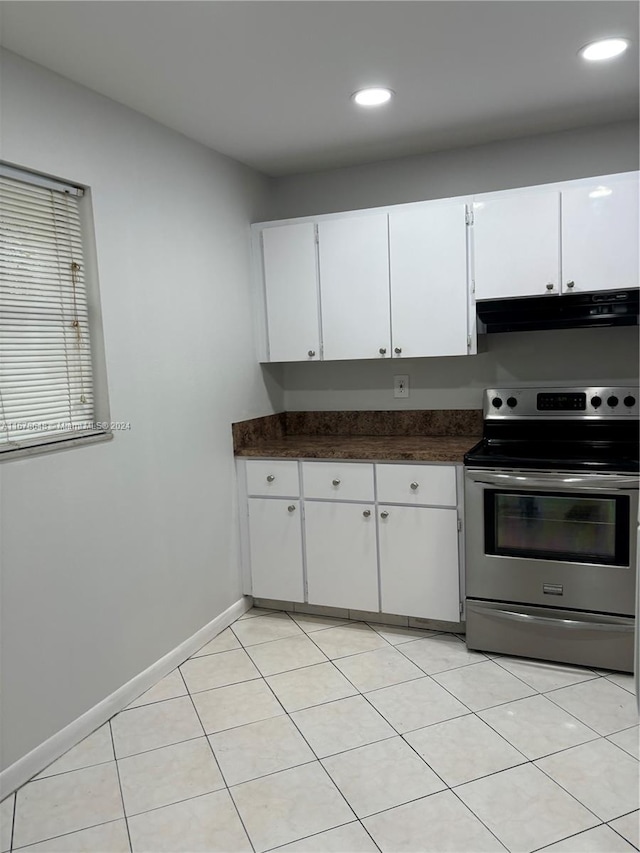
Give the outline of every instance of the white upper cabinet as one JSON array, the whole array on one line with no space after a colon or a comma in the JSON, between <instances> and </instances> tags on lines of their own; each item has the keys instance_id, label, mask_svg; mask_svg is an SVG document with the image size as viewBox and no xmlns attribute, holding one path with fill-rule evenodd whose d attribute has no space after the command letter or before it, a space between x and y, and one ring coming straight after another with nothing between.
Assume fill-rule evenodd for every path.
<instances>
[{"instance_id":1,"label":"white upper cabinet","mask_svg":"<svg viewBox=\"0 0 640 853\"><path fill-rule=\"evenodd\" d=\"M473 206L474 223L473 230L474 274L476 300L493 299L517 296L534 296L559 294L560 275L560 191L542 191L533 193L516 193L501 197L478 197Z\"/></svg>"},{"instance_id":2,"label":"white upper cabinet","mask_svg":"<svg viewBox=\"0 0 640 853\"><path fill-rule=\"evenodd\" d=\"M269 361L275 362L320 360L320 338L315 227L313 223L305 222L266 228L261 231L262 239L266 307L269 347Z\"/></svg>"},{"instance_id":3,"label":"white upper cabinet","mask_svg":"<svg viewBox=\"0 0 640 853\"><path fill-rule=\"evenodd\" d=\"M393 211L389 215L389 238L393 357L449 356L468 354L467 296L467 244L466 207L464 203L430 202L418 207Z\"/></svg>"},{"instance_id":4,"label":"white upper cabinet","mask_svg":"<svg viewBox=\"0 0 640 853\"><path fill-rule=\"evenodd\" d=\"M323 342L323 356L325 360L387 358L391 354L389 289L388 216L385 213L323 220L318 223L320 283Z\"/></svg>"},{"instance_id":5,"label":"white upper cabinet","mask_svg":"<svg viewBox=\"0 0 640 853\"><path fill-rule=\"evenodd\" d=\"M563 264L562 293L568 293L635 288L639 286L638 252L639 215L638 175L628 175L598 178L589 184L562 190L562 246Z\"/></svg>"}]
</instances>

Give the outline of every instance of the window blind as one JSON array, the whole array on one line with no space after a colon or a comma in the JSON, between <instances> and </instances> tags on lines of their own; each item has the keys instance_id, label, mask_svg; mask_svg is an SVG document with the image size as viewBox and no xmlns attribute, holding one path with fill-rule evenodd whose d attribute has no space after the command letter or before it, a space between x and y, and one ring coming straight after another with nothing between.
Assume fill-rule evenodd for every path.
<instances>
[{"instance_id":1,"label":"window blind","mask_svg":"<svg viewBox=\"0 0 640 853\"><path fill-rule=\"evenodd\" d=\"M79 199L73 195L0 176L0 452L23 446L45 443L94 431L94 405L88 309L86 294Z\"/></svg>"}]
</instances>

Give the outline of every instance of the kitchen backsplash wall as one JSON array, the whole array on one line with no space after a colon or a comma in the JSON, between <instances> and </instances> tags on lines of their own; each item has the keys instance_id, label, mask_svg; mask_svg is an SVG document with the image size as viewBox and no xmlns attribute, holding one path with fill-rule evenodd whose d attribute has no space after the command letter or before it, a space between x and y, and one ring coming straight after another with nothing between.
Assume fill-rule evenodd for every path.
<instances>
[{"instance_id":1,"label":"kitchen backsplash wall","mask_svg":"<svg viewBox=\"0 0 640 853\"><path fill-rule=\"evenodd\" d=\"M516 385L637 384L639 356L638 327L622 327L609 329L582 329L511 333L485 336L486 351L475 356L423 359L297 363L262 367L264 371L282 370L286 411L340 410L441 409L479 408L482 404L482 390L487 387ZM410 397L396 400L393 395L393 376L406 373L409 377Z\"/></svg>"}]
</instances>

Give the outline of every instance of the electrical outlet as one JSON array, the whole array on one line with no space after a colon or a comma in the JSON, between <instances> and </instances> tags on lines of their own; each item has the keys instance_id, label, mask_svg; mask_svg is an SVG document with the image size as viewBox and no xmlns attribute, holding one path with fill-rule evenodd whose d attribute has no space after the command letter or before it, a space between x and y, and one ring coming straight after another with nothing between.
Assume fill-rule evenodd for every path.
<instances>
[{"instance_id":1,"label":"electrical outlet","mask_svg":"<svg viewBox=\"0 0 640 853\"><path fill-rule=\"evenodd\" d=\"M409 391L409 375L394 375L394 398L407 398L410 396Z\"/></svg>"}]
</instances>

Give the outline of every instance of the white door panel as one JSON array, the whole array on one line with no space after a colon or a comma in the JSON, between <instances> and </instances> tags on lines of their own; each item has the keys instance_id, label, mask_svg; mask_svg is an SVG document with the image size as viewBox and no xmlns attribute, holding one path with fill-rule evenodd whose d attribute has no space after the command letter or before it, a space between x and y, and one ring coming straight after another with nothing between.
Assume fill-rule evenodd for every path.
<instances>
[{"instance_id":1,"label":"white door panel","mask_svg":"<svg viewBox=\"0 0 640 853\"><path fill-rule=\"evenodd\" d=\"M482 198L473 204L474 221L473 230L475 294L477 300L524 296L557 295L559 291L560 273L560 193L556 191L516 194L500 198Z\"/></svg>"},{"instance_id":2,"label":"white door panel","mask_svg":"<svg viewBox=\"0 0 640 853\"><path fill-rule=\"evenodd\" d=\"M318 225L319 233L319 257L323 344L323 356L324 360L381 358L390 357L390 324L388 246L388 223L386 214L321 221Z\"/></svg>"},{"instance_id":3,"label":"white door panel","mask_svg":"<svg viewBox=\"0 0 640 853\"><path fill-rule=\"evenodd\" d=\"M269 360L274 362L320 360L320 350L317 269L315 233L314 224L309 222L266 228L262 232L265 290L269 344Z\"/></svg>"},{"instance_id":4,"label":"white door panel","mask_svg":"<svg viewBox=\"0 0 640 853\"><path fill-rule=\"evenodd\" d=\"M304 602L301 511L300 500L252 498L249 502L249 537L252 589L252 596L261 598L300 602Z\"/></svg>"},{"instance_id":5,"label":"white door panel","mask_svg":"<svg viewBox=\"0 0 640 853\"><path fill-rule=\"evenodd\" d=\"M638 177L635 172L631 177L595 180L590 186L570 188L562 192L562 216L563 292L568 293L635 288L639 286L638 263L639 223L638 207L639 203Z\"/></svg>"},{"instance_id":6,"label":"white door panel","mask_svg":"<svg viewBox=\"0 0 640 853\"><path fill-rule=\"evenodd\" d=\"M313 604L378 612L379 606L375 520L374 505L305 501L305 530L307 566L308 603Z\"/></svg>"},{"instance_id":7,"label":"white door panel","mask_svg":"<svg viewBox=\"0 0 640 853\"><path fill-rule=\"evenodd\" d=\"M389 216L389 235L393 357L447 356L467 354L467 263L465 203L450 204L434 202L408 210L391 212Z\"/></svg>"},{"instance_id":8,"label":"white door panel","mask_svg":"<svg viewBox=\"0 0 640 853\"><path fill-rule=\"evenodd\" d=\"M440 509L379 505L379 532L381 599L381 612L438 620L456 622L460 620L457 513L455 509Z\"/></svg>"}]
</instances>

